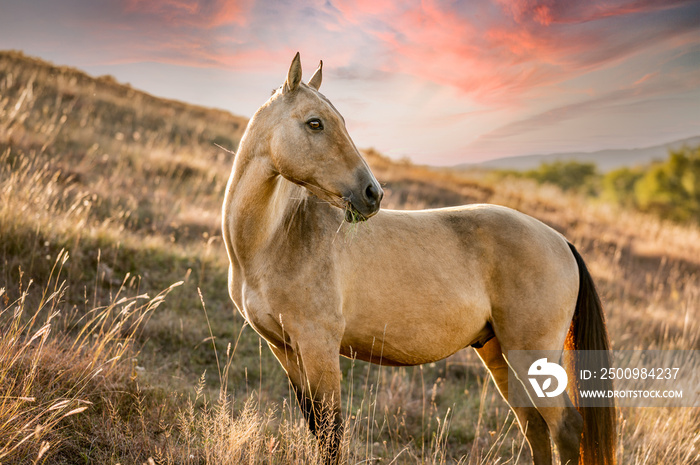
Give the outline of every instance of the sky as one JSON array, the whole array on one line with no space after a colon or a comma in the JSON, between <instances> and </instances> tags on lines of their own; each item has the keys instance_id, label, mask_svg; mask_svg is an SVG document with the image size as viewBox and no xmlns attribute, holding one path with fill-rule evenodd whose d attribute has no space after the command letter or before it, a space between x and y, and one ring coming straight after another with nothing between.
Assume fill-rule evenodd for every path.
<instances>
[{"instance_id":1,"label":"sky","mask_svg":"<svg viewBox=\"0 0 700 465\"><path fill-rule=\"evenodd\" d=\"M154 95L222 109L248 118L284 80L295 52L300 51L305 81L323 59L324 71L321 90L343 115L357 147L372 147L389 156L432 165L452 165L517 155L643 147L700 135L700 0L474 0L470 1L330 0L267 1L251 0L0 0L0 49L16 49L61 65L73 66L95 76L106 74Z\"/></svg>"}]
</instances>

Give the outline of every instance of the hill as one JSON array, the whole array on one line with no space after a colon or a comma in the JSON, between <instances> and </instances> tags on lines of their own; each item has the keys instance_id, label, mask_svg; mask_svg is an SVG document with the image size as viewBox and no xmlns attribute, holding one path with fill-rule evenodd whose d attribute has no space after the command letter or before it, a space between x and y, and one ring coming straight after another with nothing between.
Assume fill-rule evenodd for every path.
<instances>
[{"instance_id":1,"label":"hill","mask_svg":"<svg viewBox=\"0 0 700 465\"><path fill-rule=\"evenodd\" d=\"M476 164L464 164L454 167L458 169L467 169L475 167L485 169L501 169L524 170L535 169L543 163L551 163L557 161L575 161L581 163L594 163L603 173L622 167L632 167L644 165L667 158L669 150L677 150L685 146L690 147L700 145L700 136L697 136L648 147L628 149L611 149L592 152L572 152L499 158Z\"/></svg>"},{"instance_id":2,"label":"hill","mask_svg":"<svg viewBox=\"0 0 700 465\"><path fill-rule=\"evenodd\" d=\"M156 463L161 464L320 463L315 443L305 427L281 368L257 336L233 310L227 292L227 260L220 235L221 203L233 156L213 143L235 150L246 120L224 112L158 99L104 77L96 78L11 51L0 53L0 386L5 396L0 401L0 460L4 463ZM382 207L411 209L479 202L499 203L531 214L565 234L583 253L604 301L612 344L617 349L698 349L700 344L700 230L580 197L522 179L498 182L482 172L450 172L395 162L370 149L362 151L387 193ZM344 454L354 463L436 464L449 463L529 463L528 453L512 416L472 350L465 350L439 363L413 368L378 367L342 359L346 436ZM627 409L623 409L619 440L620 464L696 463L700 421L695 409Z\"/></svg>"},{"instance_id":3,"label":"hill","mask_svg":"<svg viewBox=\"0 0 700 465\"><path fill-rule=\"evenodd\" d=\"M2 98L0 110L3 123L0 143L18 145L24 148L75 152L77 148L90 147L95 144L105 145L137 143L145 147L169 146L179 149L189 146L207 146L216 143L234 151L248 120L220 110L210 109L172 100L161 99L119 83L111 76L92 77L74 68L53 65L43 60L25 56L18 51L0 51L0 74L3 78L0 89Z\"/></svg>"}]
</instances>

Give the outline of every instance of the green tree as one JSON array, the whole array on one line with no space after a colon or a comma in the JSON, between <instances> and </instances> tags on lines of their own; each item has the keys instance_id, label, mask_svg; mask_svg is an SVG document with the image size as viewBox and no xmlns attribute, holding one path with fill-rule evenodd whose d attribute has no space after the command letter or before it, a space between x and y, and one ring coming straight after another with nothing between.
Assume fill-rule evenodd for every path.
<instances>
[{"instance_id":1,"label":"green tree","mask_svg":"<svg viewBox=\"0 0 700 465\"><path fill-rule=\"evenodd\" d=\"M635 185L644 175L644 170L639 168L632 169L624 167L608 172L602 179L602 188L604 197L608 199L626 206L633 207L637 207L637 200L635 194Z\"/></svg>"},{"instance_id":2,"label":"green tree","mask_svg":"<svg viewBox=\"0 0 700 465\"><path fill-rule=\"evenodd\" d=\"M663 217L681 221L693 220L700 221L700 146L693 149L685 147L677 151L672 151L667 161L653 165L634 185L634 190L637 204L640 209L657 213Z\"/></svg>"},{"instance_id":3,"label":"green tree","mask_svg":"<svg viewBox=\"0 0 700 465\"><path fill-rule=\"evenodd\" d=\"M541 183L547 183L557 185L564 191L575 190L583 191L590 194L594 193L596 184L599 177L597 170L596 165L592 163L583 163L575 161L556 161L551 163L542 163L537 169L526 171L523 176L532 178Z\"/></svg>"}]
</instances>

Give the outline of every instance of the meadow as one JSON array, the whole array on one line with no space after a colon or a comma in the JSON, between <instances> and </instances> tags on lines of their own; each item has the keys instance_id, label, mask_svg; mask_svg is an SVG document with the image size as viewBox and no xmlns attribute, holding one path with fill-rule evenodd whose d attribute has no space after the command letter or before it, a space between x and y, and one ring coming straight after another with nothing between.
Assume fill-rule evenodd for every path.
<instances>
[{"instance_id":1,"label":"meadow","mask_svg":"<svg viewBox=\"0 0 700 465\"><path fill-rule=\"evenodd\" d=\"M255 333L234 310L227 293L227 260L220 233L222 195L246 120L228 113L156 98L107 77L92 78L77 70L57 66L13 52L0 53L0 463L15 464L241 464L319 464L315 439L309 434L282 369ZM362 151L386 192L383 208L415 209L483 202L502 204L530 214L565 234L580 250L595 279L605 307L613 349L700 349L700 227L695 223L675 222L524 178L495 176L487 172L438 170L391 160L370 149ZM439 363L410 368L388 368L342 359L345 430L344 454L350 464L531 464L527 447L512 414L473 351L468 348ZM700 412L696 409L623 408L617 440L620 464L700 464Z\"/></svg>"}]
</instances>

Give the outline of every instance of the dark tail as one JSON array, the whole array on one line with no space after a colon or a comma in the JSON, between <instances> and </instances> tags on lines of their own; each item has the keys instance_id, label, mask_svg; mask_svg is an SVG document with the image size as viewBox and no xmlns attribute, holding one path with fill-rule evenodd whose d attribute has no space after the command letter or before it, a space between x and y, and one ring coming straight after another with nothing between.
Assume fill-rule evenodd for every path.
<instances>
[{"instance_id":1,"label":"dark tail","mask_svg":"<svg viewBox=\"0 0 700 465\"><path fill-rule=\"evenodd\" d=\"M579 268L579 289L575 313L566 339L565 350L587 351L579 353L579 357L570 357L570 379L578 379L576 375L583 363L589 366L611 367L609 342L602 305L591 276L582 258L574 246L568 243ZM580 392L577 385L573 401L583 418L583 432L581 441L579 465L615 465L616 422L617 418L614 399L606 399L607 405L596 407L581 407ZM588 380L585 388L609 391L613 388L611 380L607 379Z\"/></svg>"}]
</instances>

